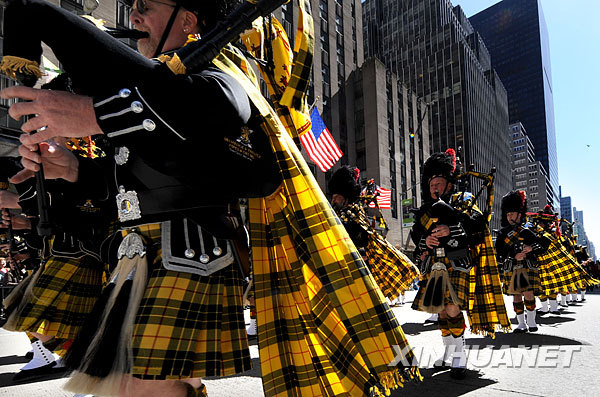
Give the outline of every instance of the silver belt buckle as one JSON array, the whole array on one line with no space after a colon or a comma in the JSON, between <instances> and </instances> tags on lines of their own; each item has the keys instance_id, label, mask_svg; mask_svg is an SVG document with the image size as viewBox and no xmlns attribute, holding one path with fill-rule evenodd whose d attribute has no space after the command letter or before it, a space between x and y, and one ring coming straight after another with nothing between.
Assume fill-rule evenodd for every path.
<instances>
[{"instance_id":1,"label":"silver belt buckle","mask_svg":"<svg viewBox=\"0 0 600 397\"><path fill-rule=\"evenodd\" d=\"M443 248L437 248L436 247L435 252L436 257L445 257L445 249Z\"/></svg>"},{"instance_id":2,"label":"silver belt buckle","mask_svg":"<svg viewBox=\"0 0 600 397\"><path fill-rule=\"evenodd\" d=\"M116 202L118 211L119 221L124 222L139 219L141 218L141 211L138 196L136 191L125 191L125 187L121 186L119 188L119 192L116 196Z\"/></svg>"}]
</instances>

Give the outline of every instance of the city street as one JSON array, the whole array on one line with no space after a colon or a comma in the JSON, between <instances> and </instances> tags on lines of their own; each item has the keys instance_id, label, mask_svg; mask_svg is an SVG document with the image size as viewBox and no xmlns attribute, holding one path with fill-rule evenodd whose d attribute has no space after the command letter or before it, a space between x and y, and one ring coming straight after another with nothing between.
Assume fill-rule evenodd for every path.
<instances>
[{"instance_id":1,"label":"city street","mask_svg":"<svg viewBox=\"0 0 600 397\"><path fill-rule=\"evenodd\" d=\"M570 306L559 316L547 315L538 319L539 331L534 334L499 334L495 340L466 333L466 344L469 349L469 371L466 379L459 381L451 379L447 371L437 372L431 369L423 368L424 381L420 384L407 384L404 389L394 392L391 396L517 396L557 396L561 395L596 396L600 390L600 381L597 370L600 364L600 318L597 311L600 306L600 294L586 294L587 301ZM65 381L64 374L58 374L27 383L14 383L11 378L26 361L23 356L30 346L24 334L10 333L0 329L0 396L54 397L73 396L61 388ZM429 315L409 309L415 292L408 292L406 305L393 309L400 320L421 365L425 366L439 355L442 344L437 326L422 324ZM262 395L257 345L255 340L251 347L254 369L241 376L204 380L210 396L226 397L235 396L253 397ZM514 316L510 300L507 306L512 320Z\"/></svg>"}]
</instances>

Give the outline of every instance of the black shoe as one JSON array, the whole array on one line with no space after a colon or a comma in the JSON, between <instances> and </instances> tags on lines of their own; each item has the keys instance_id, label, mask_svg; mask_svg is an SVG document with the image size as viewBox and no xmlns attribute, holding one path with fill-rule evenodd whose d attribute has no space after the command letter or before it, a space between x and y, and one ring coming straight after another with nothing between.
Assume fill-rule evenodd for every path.
<instances>
[{"instance_id":1,"label":"black shoe","mask_svg":"<svg viewBox=\"0 0 600 397\"><path fill-rule=\"evenodd\" d=\"M526 333L527 331L527 329L515 328L513 331L513 333Z\"/></svg>"},{"instance_id":2,"label":"black shoe","mask_svg":"<svg viewBox=\"0 0 600 397\"><path fill-rule=\"evenodd\" d=\"M538 327L529 327L528 330L530 332L536 332L538 331Z\"/></svg>"},{"instance_id":3,"label":"black shoe","mask_svg":"<svg viewBox=\"0 0 600 397\"><path fill-rule=\"evenodd\" d=\"M424 321L424 324L436 324L437 326L438 322L439 321L435 321L433 320L428 319Z\"/></svg>"},{"instance_id":4,"label":"black shoe","mask_svg":"<svg viewBox=\"0 0 600 397\"><path fill-rule=\"evenodd\" d=\"M579 301L581 302L585 302L586 300L587 299L583 298Z\"/></svg>"},{"instance_id":5,"label":"black shoe","mask_svg":"<svg viewBox=\"0 0 600 397\"><path fill-rule=\"evenodd\" d=\"M561 312L557 310L558 311L552 311L549 313L556 315L561 315Z\"/></svg>"},{"instance_id":6,"label":"black shoe","mask_svg":"<svg viewBox=\"0 0 600 397\"><path fill-rule=\"evenodd\" d=\"M567 308L569 307L569 303L565 304L561 304L563 303L557 305L561 307Z\"/></svg>"},{"instance_id":7,"label":"black shoe","mask_svg":"<svg viewBox=\"0 0 600 397\"><path fill-rule=\"evenodd\" d=\"M467 369L463 367L452 367L450 371L450 377L457 380L461 380L465 378L467 374Z\"/></svg>"},{"instance_id":8,"label":"black shoe","mask_svg":"<svg viewBox=\"0 0 600 397\"><path fill-rule=\"evenodd\" d=\"M24 357L29 360L33 359L33 351L30 351L26 353Z\"/></svg>"},{"instance_id":9,"label":"black shoe","mask_svg":"<svg viewBox=\"0 0 600 397\"><path fill-rule=\"evenodd\" d=\"M537 311L537 315L542 316L544 316L550 313L549 311Z\"/></svg>"}]
</instances>

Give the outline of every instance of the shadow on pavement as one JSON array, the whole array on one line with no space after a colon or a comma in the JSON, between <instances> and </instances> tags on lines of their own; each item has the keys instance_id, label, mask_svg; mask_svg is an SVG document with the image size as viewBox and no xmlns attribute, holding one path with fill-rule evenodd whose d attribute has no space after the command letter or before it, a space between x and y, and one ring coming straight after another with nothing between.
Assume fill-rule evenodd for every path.
<instances>
[{"instance_id":1,"label":"shadow on pavement","mask_svg":"<svg viewBox=\"0 0 600 397\"><path fill-rule=\"evenodd\" d=\"M571 317L567 317L563 315L559 316L545 315L547 316L536 318L536 322L539 326L540 325L559 324L564 323L575 321L575 319Z\"/></svg>"},{"instance_id":2,"label":"shadow on pavement","mask_svg":"<svg viewBox=\"0 0 600 397\"><path fill-rule=\"evenodd\" d=\"M484 348L498 349L510 347L513 348L521 347L575 345L589 345L589 343L567 338L557 336L534 333L519 333L521 334L510 333L506 334L502 333L497 333L495 339L487 338L479 338L465 339L466 346L478 346Z\"/></svg>"},{"instance_id":3,"label":"shadow on pavement","mask_svg":"<svg viewBox=\"0 0 600 397\"><path fill-rule=\"evenodd\" d=\"M68 376L70 372L64 368L57 369L51 369L48 373L43 375L33 376L29 378L18 381L14 381L13 378L16 374L16 372L10 373L4 373L0 374L0 387L13 386L45 381L58 379L63 378Z\"/></svg>"},{"instance_id":4,"label":"shadow on pavement","mask_svg":"<svg viewBox=\"0 0 600 397\"><path fill-rule=\"evenodd\" d=\"M22 356L11 355L11 356L0 357L0 366L16 364L24 364L31 361L23 356Z\"/></svg>"},{"instance_id":5,"label":"shadow on pavement","mask_svg":"<svg viewBox=\"0 0 600 397\"><path fill-rule=\"evenodd\" d=\"M418 323L412 323L408 322L410 323L405 323L401 325L402 328L405 334L413 335L417 335L421 333L422 332L435 330L439 330L437 324L433 324L429 323L430 324Z\"/></svg>"},{"instance_id":6,"label":"shadow on pavement","mask_svg":"<svg viewBox=\"0 0 600 397\"><path fill-rule=\"evenodd\" d=\"M430 395L433 396L456 397L488 386L497 383L496 380L483 378L483 374L480 371L468 369L466 378L462 380L456 380L451 378L448 370L442 372L431 369L420 369L423 376L423 382L414 382L406 383L403 388L394 391L391 395L393 397L416 396L422 397Z\"/></svg>"}]
</instances>

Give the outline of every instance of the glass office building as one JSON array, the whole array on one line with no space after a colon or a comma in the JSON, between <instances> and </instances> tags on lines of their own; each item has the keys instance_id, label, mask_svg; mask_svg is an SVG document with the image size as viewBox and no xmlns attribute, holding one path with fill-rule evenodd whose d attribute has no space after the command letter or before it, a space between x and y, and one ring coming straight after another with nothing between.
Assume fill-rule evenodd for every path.
<instances>
[{"instance_id":1,"label":"glass office building","mask_svg":"<svg viewBox=\"0 0 600 397\"><path fill-rule=\"evenodd\" d=\"M549 202L556 211L560 206L559 199L558 162L557 158L553 95L548 32L542 8L539 0L504 0L473 16L469 19L474 28L480 33L491 55L492 64L507 90L510 123L520 121L525 128L535 148L536 159L540 161L548 172L550 181Z\"/></svg>"},{"instance_id":2,"label":"glass office building","mask_svg":"<svg viewBox=\"0 0 600 397\"><path fill-rule=\"evenodd\" d=\"M496 72L491 67L490 55L482 39L472 26L460 7L454 7L449 0L366 0L363 4L363 35L365 56L376 56L412 90L423 99L429 108L428 119L432 151L442 151L450 147L457 149L462 148L462 160L464 165L475 164L476 170L489 171L493 165L498 169L496 181L496 194L499 198L511 188L511 159L508 132L508 107L506 91ZM494 213L499 214L499 199Z\"/></svg>"}]
</instances>

